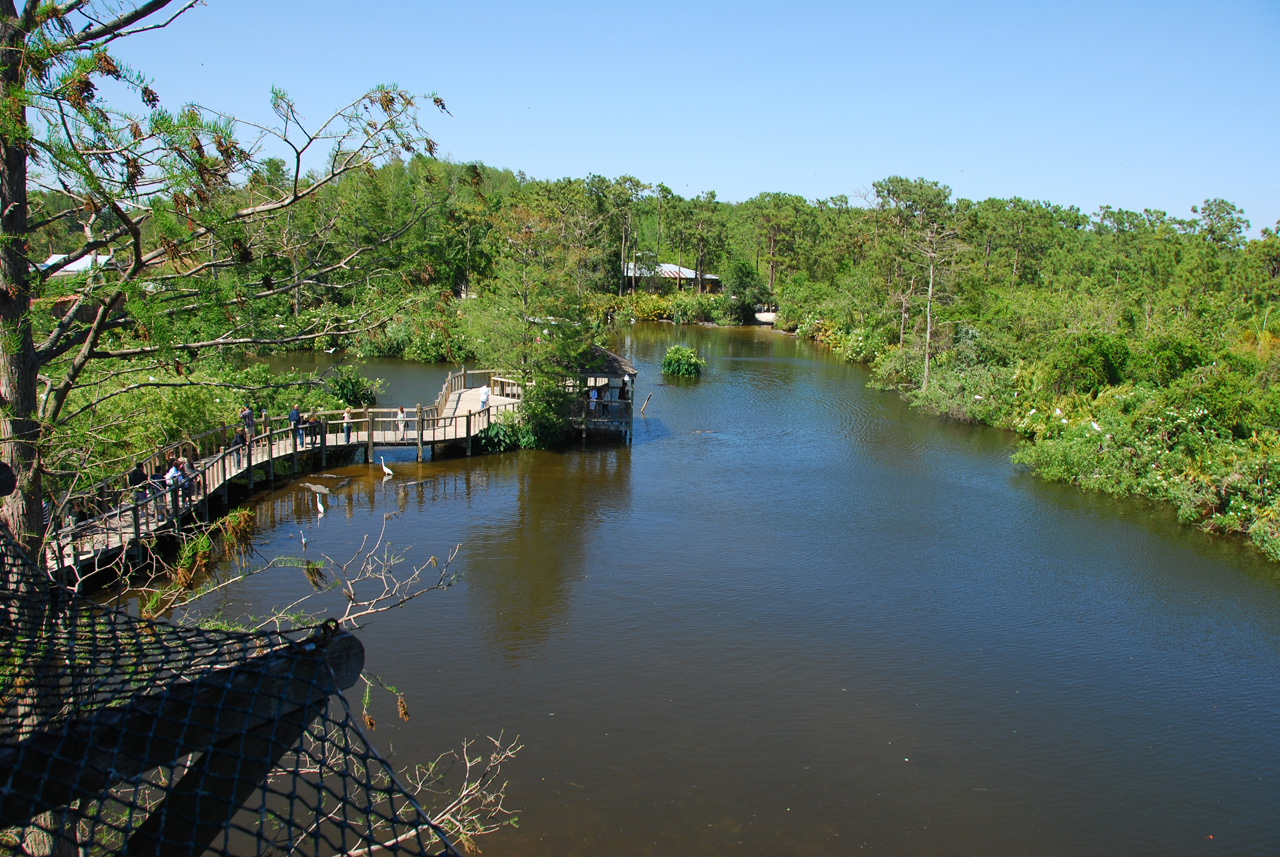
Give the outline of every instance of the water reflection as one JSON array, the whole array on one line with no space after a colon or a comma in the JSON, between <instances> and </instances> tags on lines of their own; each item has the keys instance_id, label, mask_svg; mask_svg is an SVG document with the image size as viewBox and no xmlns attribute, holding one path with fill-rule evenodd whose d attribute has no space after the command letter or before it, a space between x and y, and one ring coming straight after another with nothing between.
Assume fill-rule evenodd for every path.
<instances>
[{"instance_id":1,"label":"water reflection","mask_svg":"<svg viewBox=\"0 0 1280 857\"><path fill-rule=\"evenodd\" d=\"M481 523L476 529L478 545L483 549L468 576L468 586L484 619L487 634L508 659L517 660L534 653L564 623L574 584L592 572L594 557L627 550L626 544L599 544L600 521L630 507L630 450L624 446L568 454L528 452L499 459L490 473L514 484L515 502L510 515L501 520Z\"/></svg>"}]
</instances>

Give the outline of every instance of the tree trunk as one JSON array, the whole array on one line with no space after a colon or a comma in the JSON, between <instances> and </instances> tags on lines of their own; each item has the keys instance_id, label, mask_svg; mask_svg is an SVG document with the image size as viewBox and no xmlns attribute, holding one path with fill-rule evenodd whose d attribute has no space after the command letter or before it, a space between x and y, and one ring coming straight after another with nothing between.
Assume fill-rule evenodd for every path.
<instances>
[{"instance_id":1,"label":"tree trunk","mask_svg":"<svg viewBox=\"0 0 1280 857\"><path fill-rule=\"evenodd\" d=\"M618 293L619 297L623 296L626 277L626 262L628 239L629 224L630 216L628 212L627 221L623 224L620 258L620 274L619 289Z\"/></svg>"},{"instance_id":2,"label":"tree trunk","mask_svg":"<svg viewBox=\"0 0 1280 857\"><path fill-rule=\"evenodd\" d=\"M774 289L776 278L776 252L777 238L776 233L771 231L769 237L769 251L768 255L769 269L769 288L772 293Z\"/></svg>"},{"instance_id":3,"label":"tree trunk","mask_svg":"<svg viewBox=\"0 0 1280 857\"><path fill-rule=\"evenodd\" d=\"M42 489L38 463L38 443L39 437L37 383L38 366L30 321L30 277L25 256L28 225L27 184L27 156L23 141L4 137L0 139L0 297L0 414L0 460L13 469L19 482L16 490L2 501L0 517L34 561L39 562L42 537ZM21 91L22 83L19 67L25 39L11 23L0 24L0 82L7 92ZM14 112L8 119L12 126L26 129L25 111L14 98L3 108Z\"/></svg>"},{"instance_id":4,"label":"tree trunk","mask_svg":"<svg viewBox=\"0 0 1280 857\"><path fill-rule=\"evenodd\" d=\"M921 392L927 391L929 378L931 334L931 304L934 291L935 273L935 260L930 257L929 268L929 280L926 304L926 333L924 349L924 366Z\"/></svg>"}]
</instances>

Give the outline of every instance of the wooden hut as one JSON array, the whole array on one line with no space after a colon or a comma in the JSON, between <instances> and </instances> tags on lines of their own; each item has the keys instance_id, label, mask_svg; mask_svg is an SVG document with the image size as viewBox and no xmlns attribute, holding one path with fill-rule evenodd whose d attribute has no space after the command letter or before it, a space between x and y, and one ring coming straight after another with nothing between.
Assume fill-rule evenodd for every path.
<instances>
[{"instance_id":1,"label":"wooden hut","mask_svg":"<svg viewBox=\"0 0 1280 857\"><path fill-rule=\"evenodd\" d=\"M620 433L629 444L632 437L632 429L637 371L629 361L599 346L594 345L588 367L581 377L580 388L582 398L580 415L577 420L577 426L585 438L588 433Z\"/></svg>"}]
</instances>

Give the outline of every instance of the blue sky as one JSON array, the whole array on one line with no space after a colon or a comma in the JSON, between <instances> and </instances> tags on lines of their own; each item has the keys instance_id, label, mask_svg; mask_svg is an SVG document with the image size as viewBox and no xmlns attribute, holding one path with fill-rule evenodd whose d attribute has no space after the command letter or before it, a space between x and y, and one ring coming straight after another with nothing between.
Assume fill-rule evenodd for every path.
<instances>
[{"instance_id":1,"label":"blue sky","mask_svg":"<svg viewBox=\"0 0 1280 857\"><path fill-rule=\"evenodd\" d=\"M376 83L442 95L453 116L427 115L427 125L447 157L522 170L536 178L629 174L689 196L708 189L733 202L772 190L816 198L869 190L873 181L893 174L934 179L973 199L1016 195L1096 211L1098 207L1157 208L1182 217L1206 197L1223 197L1244 208L1254 232L1280 221L1280 8L1278 0L1206 2L796 2L503 3L472 0L466 3L209 0L164 31L139 35L119 45L117 54L151 78L167 106L192 102L266 122L270 86L284 87L309 117L319 119Z\"/></svg>"}]
</instances>

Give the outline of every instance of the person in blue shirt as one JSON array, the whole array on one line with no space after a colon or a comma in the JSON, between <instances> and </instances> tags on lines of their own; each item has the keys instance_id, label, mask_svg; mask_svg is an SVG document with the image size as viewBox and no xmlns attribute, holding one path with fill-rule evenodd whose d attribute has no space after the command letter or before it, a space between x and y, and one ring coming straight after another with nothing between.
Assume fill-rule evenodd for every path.
<instances>
[{"instance_id":1,"label":"person in blue shirt","mask_svg":"<svg viewBox=\"0 0 1280 857\"><path fill-rule=\"evenodd\" d=\"M299 406L295 404L288 414L288 420L294 432L298 446L304 445L304 438L300 424L301 418Z\"/></svg>"}]
</instances>

